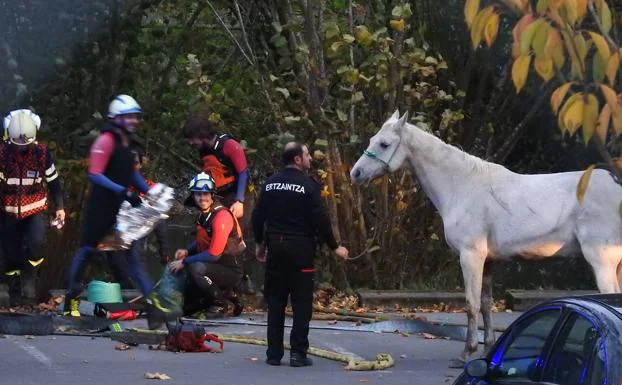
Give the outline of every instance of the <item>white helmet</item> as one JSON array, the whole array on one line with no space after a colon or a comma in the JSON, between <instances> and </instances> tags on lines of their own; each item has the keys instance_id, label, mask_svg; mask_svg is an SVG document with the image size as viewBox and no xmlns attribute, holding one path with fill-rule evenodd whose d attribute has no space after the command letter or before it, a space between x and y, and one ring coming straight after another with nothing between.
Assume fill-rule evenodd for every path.
<instances>
[{"instance_id":1,"label":"white helmet","mask_svg":"<svg viewBox=\"0 0 622 385\"><path fill-rule=\"evenodd\" d=\"M109 106L108 118L113 118L119 115L130 114L138 114L143 113L140 106L133 97L123 94L116 96Z\"/></svg>"},{"instance_id":2,"label":"white helmet","mask_svg":"<svg viewBox=\"0 0 622 385\"><path fill-rule=\"evenodd\" d=\"M194 177L189 183L188 188L189 192L199 192L216 193L215 182L212 176L204 172L202 172Z\"/></svg>"},{"instance_id":3,"label":"white helmet","mask_svg":"<svg viewBox=\"0 0 622 385\"><path fill-rule=\"evenodd\" d=\"M10 112L4 119L4 124L5 134L11 142L16 145L27 145L35 142L37 132L41 125L41 120L38 115L27 109L18 109Z\"/></svg>"}]
</instances>

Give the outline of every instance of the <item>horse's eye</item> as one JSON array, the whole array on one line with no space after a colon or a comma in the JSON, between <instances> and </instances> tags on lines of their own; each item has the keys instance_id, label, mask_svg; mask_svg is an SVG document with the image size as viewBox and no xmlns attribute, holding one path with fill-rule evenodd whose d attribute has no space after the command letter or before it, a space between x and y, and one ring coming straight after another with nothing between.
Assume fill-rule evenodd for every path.
<instances>
[{"instance_id":1,"label":"horse's eye","mask_svg":"<svg viewBox=\"0 0 622 385\"><path fill-rule=\"evenodd\" d=\"M389 146L390 145L384 142L381 142L380 145L381 148L384 149L388 148Z\"/></svg>"}]
</instances>

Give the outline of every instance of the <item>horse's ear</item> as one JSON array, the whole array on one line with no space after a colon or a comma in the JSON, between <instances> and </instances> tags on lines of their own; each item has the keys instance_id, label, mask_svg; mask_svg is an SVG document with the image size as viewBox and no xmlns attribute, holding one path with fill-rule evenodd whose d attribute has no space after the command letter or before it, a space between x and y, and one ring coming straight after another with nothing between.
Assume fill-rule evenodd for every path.
<instances>
[{"instance_id":1,"label":"horse's ear","mask_svg":"<svg viewBox=\"0 0 622 385\"><path fill-rule=\"evenodd\" d=\"M392 116L391 115L391 119L395 119L395 120L399 119L399 109L396 109Z\"/></svg>"},{"instance_id":2,"label":"horse's ear","mask_svg":"<svg viewBox=\"0 0 622 385\"><path fill-rule=\"evenodd\" d=\"M396 125L396 127L397 127L401 128L408 120L408 112L409 111L405 112L403 116L400 118L399 119Z\"/></svg>"}]
</instances>

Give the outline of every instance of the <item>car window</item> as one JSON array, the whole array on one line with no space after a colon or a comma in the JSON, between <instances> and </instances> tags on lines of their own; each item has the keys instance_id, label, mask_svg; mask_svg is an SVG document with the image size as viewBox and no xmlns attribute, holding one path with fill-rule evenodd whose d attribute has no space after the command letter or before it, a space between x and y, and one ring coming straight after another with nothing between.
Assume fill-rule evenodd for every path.
<instances>
[{"instance_id":1,"label":"car window","mask_svg":"<svg viewBox=\"0 0 622 385\"><path fill-rule=\"evenodd\" d=\"M548 309L535 314L530 317L523 320L518 324L513 325L514 332L507 336L509 342L499 345L499 352L494 353L491 360L491 364L495 379L517 380L522 379L531 380L536 367L541 363L540 357L549 335L561 315L561 309Z\"/></svg>"},{"instance_id":2,"label":"car window","mask_svg":"<svg viewBox=\"0 0 622 385\"><path fill-rule=\"evenodd\" d=\"M599 338L599 331L594 322L587 318L577 313L573 313L565 323L557 339L554 344L549 358L546 363L543 373L543 381L556 384L571 385L583 385L590 384L590 363L594 355L596 344Z\"/></svg>"},{"instance_id":3,"label":"car window","mask_svg":"<svg viewBox=\"0 0 622 385\"><path fill-rule=\"evenodd\" d=\"M603 385L607 384L606 377L607 370L606 369L606 359L607 355L606 352L605 339L601 336L597 342L596 354L594 356L590 370L589 378L584 384L595 385Z\"/></svg>"}]
</instances>

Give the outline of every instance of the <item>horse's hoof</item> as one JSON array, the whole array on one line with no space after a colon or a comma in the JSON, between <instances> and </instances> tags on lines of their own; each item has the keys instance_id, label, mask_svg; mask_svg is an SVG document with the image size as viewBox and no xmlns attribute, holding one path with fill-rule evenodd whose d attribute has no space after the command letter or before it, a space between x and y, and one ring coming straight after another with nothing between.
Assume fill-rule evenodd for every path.
<instances>
[{"instance_id":1,"label":"horse's hoof","mask_svg":"<svg viewBox=\"0 0 622 385\"><path fill-rule=\"evenodd\" d=\"M449 364L449 368L462 369L463 369L466 362L463 359L459 358L455 358L457 359L452 359Z\"/></svg>"}]
</instances>

